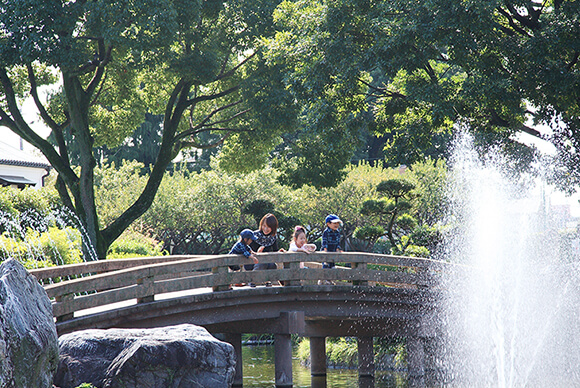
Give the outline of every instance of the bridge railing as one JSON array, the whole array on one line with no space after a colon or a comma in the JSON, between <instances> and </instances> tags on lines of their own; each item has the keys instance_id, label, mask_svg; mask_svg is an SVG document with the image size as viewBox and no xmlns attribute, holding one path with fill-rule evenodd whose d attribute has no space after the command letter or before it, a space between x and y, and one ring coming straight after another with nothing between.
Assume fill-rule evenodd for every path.
<instances>
[{"instance_id":1,"label":"bridge railing","mask_svg":"<svg viewBox=\"0 0 580 388\"><path fill-rule=\"evenodd\" d=\"M73 319L75 312L135 299L137 303L153 302L158 295L183 291L212 292L229 291L232 284L249 283L281 282L285 287L316 285L319 280L327 280L339 285L372 286L377 285L398 288L417 289L428 286L432 281L432 276L438 272L442 263L427 259L353 252L345 253L279 253L259 254L260 263L277 263L278 269L259 271L231 271L230 266L252 264L250 260L237 255L197 256L167 256L152 258L109 260L34 270L29 271L42 282L48 295L53 301L53 313L58 322ZM333 269L322 269L320 263L330 261L341 264Z\"/></svg>"}]
</instances>

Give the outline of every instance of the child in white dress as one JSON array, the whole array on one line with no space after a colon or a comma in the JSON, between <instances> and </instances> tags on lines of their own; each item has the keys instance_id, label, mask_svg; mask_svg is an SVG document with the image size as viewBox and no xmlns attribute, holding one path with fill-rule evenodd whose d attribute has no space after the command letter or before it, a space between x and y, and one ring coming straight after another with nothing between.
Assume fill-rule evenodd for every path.
<instances>
[{"instance_id":1,"label":"child in white dress","mask_svg":"<svg viewBox=\"0 0 580 388\"><path fill-rule=\"evenodd\" d=\"M316 245L307 243L306 230L301 226L296 226L293 236L293 240L290 244L289 249L290 252L301 252L310 253L316 251Z\"/></svg>"}]
</instances>

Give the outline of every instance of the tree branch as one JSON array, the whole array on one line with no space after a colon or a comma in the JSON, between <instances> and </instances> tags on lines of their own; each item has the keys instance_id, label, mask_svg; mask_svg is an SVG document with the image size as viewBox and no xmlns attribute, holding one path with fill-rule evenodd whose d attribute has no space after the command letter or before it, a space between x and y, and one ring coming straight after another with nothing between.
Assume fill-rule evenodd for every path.
<instances>
[{"instance_id":1,"label":"tree branch","mask_svg":"<svg viewBox=\"0 0 580 388\"><path fill-rule=\"evenodd\" d=\"M235 86L231 88L230 88L219 93L208 95L199 96L192 99L187 100L188 107L189 106L194 105L198 103L203 101L207 101L217 99L225 96L238 90L240 86Z\"/></svg>"},{"instance_id":2,"label":"tree branch","mask_svg":"<svg viewBox=\"0 0 580 388\"><path fill-rule=\"evenodd\" d=\"M232 75L242 66L248 61L256 55L256 52L254 52L249 56L247 57L243 60L237 65L235 67L224 73L222 72L216 77L215 81L217 81L228 77Z\"/></svg>"},{"instance_id":3,"label":"tree branch","mask_svg":"<svg viewBox=\"0 0 580 388\"><path fill-rule=\"evenodd\" d=\"M241 103L242 101L243 100L238 100L238 101L231 103L213 110L213 111L208 114L201 122L194 126L193 123L193 109L191 110L190 115L190 128L194 130L203 126L216 114L224 110L237 105ZM208 124L208 126L214 125L225 121L218 121L211 124Z\"/></svg>"},{"instance_id":4,"label":"tree branch","mask_svg":"<svg viewBox=\"0 0 580 388\"><path fill-rule=\"evenodd\" d=\"M50 143L41 137L33 130L29 126L24 119L17 104L13 87L5 68L0 68L0 83L4 89L4 93L10 115L2 109L0 113L2 119L12 131L37 148L42 152L52 166L61 174L65 175L66 179L72 182L78 180L77 176L70 168L67 158L61 157Z\"/></svg>"},{"instance_id":5,"label":"tree branch","mask_svg":"<svg viewBox=\"0 0 580 388\"><path fill-rule=\"evenodd\" d=\"M542 138L541 133L535 129L522 124L523 125L516 126L499 116L499 115L495 110L491 110L490 113L491 117L489 121L491 125L495 125L500 127L509 128L527 133L533 136L538 138Z\"/></svg>"},{"instance_id":6,"label":"tree branch","mask_svg":"<svg viewBox=\"0 0 580 388\"><path fill-rule=\"evenodd\" d=\"M96 69L95 73L88 86L87 87L86 92L88 96L92 95L101 81L106 66L111 59L112 55L112 45L106 48L103 39L98 39L98 59L96 63L95 62Z\"/></svg>"},{"instance_id":7,"label":"tree branch","mask_svg":"<svg viewBox=\"0 0 580 388\"><path fill-rule=\"evenodd\" d=\"M385 88L374 86L363 80L359 78L357 78L358 81L364 84L370 88L378 92L383 96L392 97L402 98L406 98L406 96L400 93L396 92L390 91L386 88ZM372 93L367 95L372 96L373 96Z\"/></svg>"},{"instance_id":8,"label":"tree branch","mask_svg":"<svg viewBox=\"0 0 580 388\"><path fill-rule=\"evenodd\" d=\"M191 141L183 142L184 146L183 148L195 148L204 150L205 149L209 149L214 148L218 146L223 143L226 139L234 133L234 131L231 131L225 135L219 140L213 143L203 145L194 141Z\"/></svg>"},{"instance_id":9,"label":"tree branch","mask_svg":"<svg viewBox=\"0 0 580 388\"><path fill-rule=\"evenodd\" d=\"M57 124L48 113L41 102L39 98L38 93L36 79L33 68L32 68L31 64L27 64L28 78L31 88L30 92L32 97L39 112L42 118L45 122L53 131L55 130L62 129L62 126Z\"/></svg>"},{"instance_id":10,"label":"tree branch","mask_svg":"<svg viewBox=\"0 0 580 388\"><path fill-rule=\"evenodd\" d=\"M513 16L520 24L533 30L539 28L539 23L535 19L535 17L540 15L535 15L537 12L532 9L530 13L530 6L526 7L531 16L532 17L528 18L520 14L513 5L509 3L509 0L504 0L505 5Z\"/></svg>"},{"instance_id":11,"label":"tree branch","mask_svg":"<svg viewBox=\"0 0 580 388\"><path fill-rule=\"evenodd\" d=\"M234 133L235 132L251 132L251 129L245 129L229 127L206 127L193 131L186 131L182 132L176 136L176 140L180 140L185 138L188 136L192 136L192 139L198 134L205 132L214 131L226 131ZM188 140L188 142L196 142L193 140Z\"/></svg>"},{"instance_id":12,"label":"tree branch","mask_svg":"<svg viewBox=\"0 0 580 388\"><path fill-rule=\"evenodd\" d=\"M567 66L566 68L569 72L578 62L580 54L579 52L575 52L575 54L573 58Z\"/></svg>"},{"instance_id":13,"label":"tree branch","mask_svg":"<svg viewBox=\"0 0 580 388\"><path fill-rule=\"evenodd\" d=\"M505 16L508 21L509 25L513 28L513 30L525 36L530 37L532 36L526 31L517 25L514 21L511 14L500 7L497 7L498 12L504 16Z\"/></svg>"}]
</instances>

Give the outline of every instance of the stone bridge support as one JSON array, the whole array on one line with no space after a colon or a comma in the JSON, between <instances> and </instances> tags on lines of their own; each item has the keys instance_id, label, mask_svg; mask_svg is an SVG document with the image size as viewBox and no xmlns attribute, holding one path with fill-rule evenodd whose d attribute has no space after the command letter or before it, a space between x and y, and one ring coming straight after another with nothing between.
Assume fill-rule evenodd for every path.
<instances>
[{"instance_id":1,"label":"stone bridge support","mask_svg":"<svg viewBox=\"0 0 580 388\"><path fill-rule=\"evenodd\" d=\"M325 343L326 337L310 337L310 347L311 369L311 377L322 377L326 376L327 371L326 370L327 365L326 354L326 350Z\"/></svg>"},{"instance_id":2,"label":"stone bridge support","mask_svg":"<svg viewBox=\"0 0 580 388\"><path fill-rule=\"evenodd\" d=\"M357 337L358 349L359 376L359 377L374 378L374 368L375 370L374 360L373 337Z\"/></svg>"},{"instance_id":3,"label":"stone bridge support","mask_svg":"<svg viewBox=\"0 0 580 388\"><path fill-rule=\"evenodd\" d=\"M275 354L275 382L276 388L290 388L293 386L292 371L292 353L291 334L275 334L274 338Z\"/></svg>"},{"instance_id":4,"label":"stone bridge support","mask_svg":"<svg viewBox=\"0 0 580 388\"><path fill-rule=\"evenodd\" d=\"M408 368L409 382L409 387L425 387L425 355L423 339L418 336L409 336L407 340Z\"/></svg>"}]
</instances>

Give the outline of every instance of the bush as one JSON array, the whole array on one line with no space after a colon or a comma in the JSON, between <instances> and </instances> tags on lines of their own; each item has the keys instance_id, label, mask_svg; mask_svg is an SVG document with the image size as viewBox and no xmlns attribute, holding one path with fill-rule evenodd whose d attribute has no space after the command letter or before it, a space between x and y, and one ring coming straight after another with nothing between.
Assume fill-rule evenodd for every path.
<instances>
[{"instance_id":1,"label":"bush","mask_svg":"<svg viewBox=\"0 0 580 388\"><path fill-rule=\"evenodd\" d=\"M25 235L23 240L5 234L0 237L0 257L4 260L10 258L16 259L22 263L28 268L35 268L51 266L47 264L60 265L77 263L82 262L82 242L80 234L77 230L69 227L62 229L50 226L46 232L40 232L29 229Z\"/></svg>"},{"instance_id":2,"label":"bush","mask_svg":"<svg viewBox=\"0 0 580 388\"><path fill-rule=\"evenodd\" d=\"M157 241L153 239L136 232L128 230L110 246L107 254L107 258L112 259L141 257L160 256L168 253L162 250L163 243Z\"/></svg>"},{"instance_id":3,"label":"bush","mask_svg":"<svg viewBox=\"0 0 580 388\"><path fill-rule=\"evenodd\" d=\"M28 188L22 190L9 187L0 187L0 214L3 214L4 221L0 223L0 232L8 231L12 234L21 234L30 229L38 231L46 231L50 224L47 220L51 212L56 208L60 206L60 200L56 191L52 188L43 188L39 190Z\"/></svg>"},{"instance_id":4,"label":"bush","mask_svg":"<svg viewBox=\"0 0 580 388\"><path fill-rule=\"evenodd\" d=\"M332 366L348 367L350 368L355 367L358 363L358 347L356 337L340 337L336 338L332 337L327 339L327 343L326 346L328 363Z\"/></svg>"}]
</instances>

